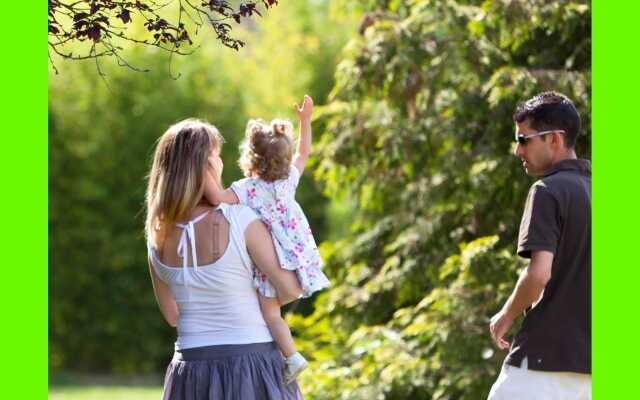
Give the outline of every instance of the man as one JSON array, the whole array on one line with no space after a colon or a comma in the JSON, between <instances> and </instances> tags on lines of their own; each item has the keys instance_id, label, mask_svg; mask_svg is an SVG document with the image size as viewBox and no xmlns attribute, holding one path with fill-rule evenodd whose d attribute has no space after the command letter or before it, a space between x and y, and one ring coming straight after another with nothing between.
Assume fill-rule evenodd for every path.
<instances>
[{"instance_id":1,"label":"man","mask_svg":"<svg viewBox=\"0 0 640 400\"><path fill-rule=\"evenodd\" d=\"M514 154L522 160L527 175L542 177L530 187L520 227L517 252L522 257L530 259L528 266L521 274L513 292L499 312L491 318L490 333L498 348L510 349L500 374L489 395L489 400L518 400L591 399L591 167L589 161L577 159L575 151L576 139L580 130L580 117L573 104L566 96L553 92L544 92L530 99L518 107L514 115L517 143ZM516 317L524 311L525 315L522 326L510 344L504 337Z\"/></svg>"}]
</instances>

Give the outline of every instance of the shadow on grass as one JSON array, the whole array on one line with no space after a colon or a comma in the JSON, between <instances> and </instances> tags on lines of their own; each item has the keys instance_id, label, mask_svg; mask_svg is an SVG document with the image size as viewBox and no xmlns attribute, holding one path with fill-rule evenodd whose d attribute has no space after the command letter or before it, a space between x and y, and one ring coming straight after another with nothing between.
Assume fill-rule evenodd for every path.
<instances>
[{"instance_id":1,"label":"shadow on grass","mask_svg":"<svg viewBox=\"0 0 640 400\"><path fill-rule=\"evenodd\" d=\"M131 376L123 376L100 374L89 374L73 372L57 372L49 374L49 387L77 387L90 386L113 387L126 387L149 388L161 388L163 384L163 376L158 374Z\"/></svg>"}]
</instances>

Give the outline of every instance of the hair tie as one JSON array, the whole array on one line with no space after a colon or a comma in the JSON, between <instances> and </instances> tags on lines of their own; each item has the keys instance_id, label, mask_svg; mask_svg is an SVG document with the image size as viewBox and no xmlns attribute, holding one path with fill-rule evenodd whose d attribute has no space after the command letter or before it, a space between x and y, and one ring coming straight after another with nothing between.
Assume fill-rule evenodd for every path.
<instances>
[{"instance_id":1,"label":"hair tie","mask_svg":"<svg viewBox=\"0 0 640 400\"><path fill-rule=\"evenodd\" d=\"M286 125L282 123L274 123L272 127L272 128L274 135L286 135Z\"/></svg>"}]
</instances>

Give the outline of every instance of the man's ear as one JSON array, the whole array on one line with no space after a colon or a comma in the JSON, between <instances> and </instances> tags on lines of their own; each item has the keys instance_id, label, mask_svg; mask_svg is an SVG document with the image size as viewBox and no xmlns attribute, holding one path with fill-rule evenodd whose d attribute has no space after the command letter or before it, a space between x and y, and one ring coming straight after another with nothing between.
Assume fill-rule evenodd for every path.
<instances>
[{"instance_id":1,"label":"man's ear","mask_svg":"<svg viewBox=\"0 0 640 400\"><path fill-rule=\"evenodd\" d=\"M560 133L556 131L557 132L555 132L551 134L552 138L552 142L560 147L565 147L565 139L564 134Z\"/></svg>"}]
</instances>

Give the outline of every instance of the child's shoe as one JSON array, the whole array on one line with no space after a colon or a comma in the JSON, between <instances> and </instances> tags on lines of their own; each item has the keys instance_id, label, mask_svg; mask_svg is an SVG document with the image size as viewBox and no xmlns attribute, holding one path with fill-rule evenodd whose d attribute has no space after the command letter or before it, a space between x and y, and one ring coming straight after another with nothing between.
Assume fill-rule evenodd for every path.
<instances>
[{"instance_id":1,"label":"child's shoe","mask_svg":"<svg viewBox=\"0 0 640 400\"><path fill-rule=\"evenodd\" d=\"M307 361L298 351L285 359L285 365L284 378L287 385L293 382L297 377L308 365Z\"/></svg>"}]
</instances>

